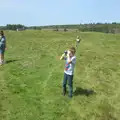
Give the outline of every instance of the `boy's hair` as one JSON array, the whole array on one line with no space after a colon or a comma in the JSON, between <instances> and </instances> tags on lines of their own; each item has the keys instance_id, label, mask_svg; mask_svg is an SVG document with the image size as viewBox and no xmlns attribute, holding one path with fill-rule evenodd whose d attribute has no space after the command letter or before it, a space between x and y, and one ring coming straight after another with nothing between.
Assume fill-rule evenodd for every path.
<instances>
[{"instance_id":1,"label":"boy's hair","mask_svg":"<svg viewBox=\"0 0 120 120\"><path fill-rule=\"evenodd\" d=\"M1 29L0 34L0 35L4 36L4 33Z\"/></svg>"},{"instance_id":2,"label":"boy's hair","mask_svg":"<svg viewBox=\"0 0 120 120\"><path fill-rule=\"evenodd\" d=\"M71 51L72 54L74 55L76 51L75 47L72 47L68 50Z\"/></svg>"}]
</instances>

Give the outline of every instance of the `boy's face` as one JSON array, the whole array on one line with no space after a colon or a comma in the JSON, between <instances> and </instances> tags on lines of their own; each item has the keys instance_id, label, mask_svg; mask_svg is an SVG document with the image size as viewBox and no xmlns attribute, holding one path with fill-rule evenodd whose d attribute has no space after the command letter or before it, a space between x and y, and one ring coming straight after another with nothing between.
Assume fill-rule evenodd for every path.
<instances>
[{"instance_id":1,"label":"boy's face","mask_svg":"<svg viewBox=\"0 0 120 120\"><path fill-rule=\"evenodd\" d=\"M73 55L71 51L68 51L69 56L72 57Z\"/></svg>"}]
</instances>

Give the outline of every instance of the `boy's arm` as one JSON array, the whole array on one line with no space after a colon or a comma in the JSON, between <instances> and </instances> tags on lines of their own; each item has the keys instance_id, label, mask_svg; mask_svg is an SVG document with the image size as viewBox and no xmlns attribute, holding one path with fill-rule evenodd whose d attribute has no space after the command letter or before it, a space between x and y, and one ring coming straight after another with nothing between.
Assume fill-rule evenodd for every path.
<instances>
[{"instance_id":1,"label":"boy's arm","mask_svg":"<svg viewBox=\"0 0 120 120\"><path fill-rule=\"evenodd\" d=\"M6 45L6 40L5 43L5 50L7 48Z\"/></svg>"},{"instance_id":2,"label":"boy's arm","mask_svg":"<svg viewBox=\"0 0 120 120\"><path fill-rule=\"evenodd\" d=\"M67 56L69 65L70 63L75 64L76 62L76 57L73 57L71 60L70 57L69 55Z\"/></svg>"},{"instance_id":3,"label":"boy's arm","mask_svg":"<svg viewBox=\"0 0 120 120\"><path fill-rule=\"evenodd\" d=\"M5 38L5 48L7 48L7 44L6 37Z\"/></svg>"},{"instance_id":4,"label":"boy's arm","mask_svg":"<svg viewBox=\"0 0 120 120\"><path fill-rule=\"evenodd\" d=\"M72 62L69 55L67 55L68 61L68 63L71 63Z\"/></svg>"},{"instance_id":5,"label":"boy's arm","mask_svg":"<svg viewBox=\"0 0 120 120\"><path fill-rule=\"evenodd\" d=\"M61 55L63 56L60 57L60 60L64 60L63 59L65 60L66 58L65 53Z\"/></svg>"},{"instance_id":6,"label":"boy's arm","mask_svg":"<svg viewBox=\"0 0 120 120\"><path fill-rule=\"evenodd\" d=\"M0 40L0 48L2 44Z\"/></svg>"},{"instance_id":7,"label":"boy's arm","mask_svg":"<svg viewBox=\"0 0 120 120\"><path fill-rule=\"evenodd\" d=\"M3 43L4 39L2 37L0 41L0 47Z\"/></svg>"},{"instance_id":8,"label":"boy's arm","mask_svg":"<svg viewBox=\"0 0 120 120\"><path fill-rule=\"evenodd\" d=\"M68 57L68 64L72 63L73 64L77 63L76 62L76 58L73 58L71 61Z\"/></svg>"},{"instance_id":9,"label":"boy's arm","mask_svg":"<svg viewBox=\"0 0 120 120\"><path fill-rule=\"evenodd\" d=\"M72 59L71 61L69 53L71 51L68 51L67 58L68 64L72 63Z\"/></svg>"}]
</instances>

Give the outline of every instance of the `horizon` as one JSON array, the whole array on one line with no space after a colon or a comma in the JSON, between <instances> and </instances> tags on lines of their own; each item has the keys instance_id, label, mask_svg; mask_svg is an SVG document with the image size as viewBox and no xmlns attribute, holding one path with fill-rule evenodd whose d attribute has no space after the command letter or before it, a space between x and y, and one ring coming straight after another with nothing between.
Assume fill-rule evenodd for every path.
<instances>
[{"instance_id":1,"label":"horizon","mask_svg":"<svg viewBox=\"0 0 120 120\"><path fill-rule=\"evenodd\" d=\"M120 21L120 16L118 15L120 10L119 3L120 5L120 1L118 0L114 0L109 1L109 0L104 1L104 0L99 1L93 0L88 1L86 0L77 0L71 1L73 0L68 0L64 1L64 0L59 1L51 0L52 1L47 0L41 1L43 0L36 0L32 1L26 0L27 1L21 0L22 1L10 0L6 0L2 1L2 0L0 2L1 2L0 13L2 14L2 18L0 21L0 26L4 26L7 24L21 24L27 26L42 26L61 25L69 25L78 24L101 23L110 23L114 22L119 23Z\"/></svg>"},{"instance_id":2,"label":"horizon","mask_svg":"<svg viewBox=\"0 0 120 120\"><path fill-rule=\"evenodd\" d=\"M82 24L80 25L91 24L98 24L96 23L105 24L114 24L112 23L120 24L120 22L116 22L114 21L112 22L107 23L105 22L98 22L94 23L96 22L92 23L87 23L81 24L83 23L75 24L58 24L54 25L56 24L52 25L44 25L38 26L40 25L34 26L36 25L31 26L33 25L27 26L24 25L25 24L21 24L19 25L23 25L26 27L39 27L52 26L65 26L74 25L78 25ZM20 23L16 24L7 24L2 27L5 27L7 25L18 25Z\"/></svg>"}]
</instances>

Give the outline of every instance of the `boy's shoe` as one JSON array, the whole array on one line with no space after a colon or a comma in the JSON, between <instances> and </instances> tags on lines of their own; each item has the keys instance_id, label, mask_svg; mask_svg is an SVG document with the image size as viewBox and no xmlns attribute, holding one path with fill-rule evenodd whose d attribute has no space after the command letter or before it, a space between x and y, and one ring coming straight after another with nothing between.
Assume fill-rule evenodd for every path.
<instances>
[{"instance_id":1,"label":"boy's shoe","mask_svg":"<svg viewBox=\"0 0 120 120\"><path fill-rule=\"evenodd\" d=\"M0 62L0 65L2 65L6 63L7 62L4 61Z\"/></svg>"},{"instance_id":2,"label":"boy's shoe","mask_svg":"<svg viewBox=\"0 0 120 120\"><path fill-rule=\"evenodd\" d=\"M4 63L0 62L0 66Z\"/></svg>"},{"instance_id":3,"label":"boy's shoe","mask_svg":"<svg viewBox=\"0 0 120 120\"><path fill-rule=\"evenodd\" d=\"M66 95L66 91L63 90L63 93L62 93L64 97Z\"/></svg>"},{"instance_id":4,"label":"boy's shoe","mask_svg":"<svg viewBox=\"0 0 120 120\"><path fill-rule=\"evenodd\" d=\"M4 64L7 62L3 61L3 65Z\"/></svg>"},{"instance_id":5,"label":"boy's shoe","mask_svg":"<svg viewBox=\"0 0 120 120\"><path fill-rule=\"evenodd\" d=\"M2 60L2 64L5 64L7 62L3 61Z\"/></svg>"},{"instance_id":6,"label":"boy's shoe","mask_svg":"<svg viewBox=\"0 0 120 120\"><path fill-rule=\"evenodd\" d=\"M63 92L62 95L65 96L66 94L67 93Z\"/></svg>"},{"instance_id":7,"label":"boy's shoe","mask_svg":"<svg viewBox=\"0 0 120 120\"><path fill-rule=\"evenodd\" d=\"M74 96L70 95L69 94L69 98L72 98Z\"/></svg>"}]
</instances>

